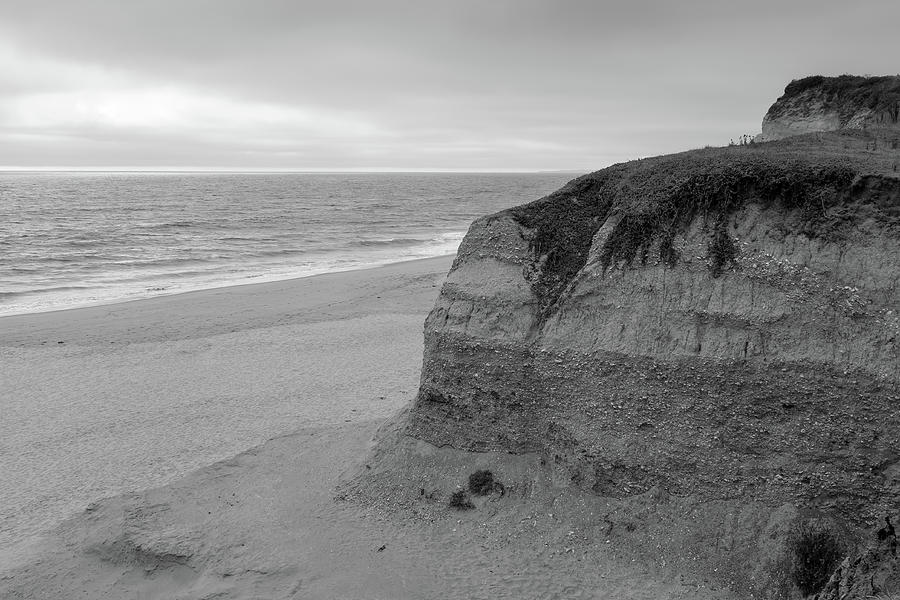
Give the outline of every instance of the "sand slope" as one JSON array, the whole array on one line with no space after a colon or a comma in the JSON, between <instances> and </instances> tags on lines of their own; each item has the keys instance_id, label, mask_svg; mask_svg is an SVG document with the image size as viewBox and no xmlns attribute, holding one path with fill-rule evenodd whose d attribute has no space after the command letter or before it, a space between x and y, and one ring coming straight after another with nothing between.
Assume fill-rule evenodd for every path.
<instances>
[{"instance_id":1,"label":"sand slope","mask_svg":"<svg viewBox=\"0 0 900 600\"><path fill-rule=\"evenodd\" d=\"M184 598L360 598L705 598L723 594L676 578L664 583L645 567L624 561L606 549L603 539L585 537L575 523L581 517L542 494L526 496L514 493L479 500L477 510L460 512L447 508L442 498L424 512L414 512L335 493L335 486L359 469L369 450L377 422L303 431L278 438L258 448L200 470L168 486L104 500L64 524L44 542L28 565L7 574L0 582L0 594L5 598Z\"/></svg>"}]
</instances>

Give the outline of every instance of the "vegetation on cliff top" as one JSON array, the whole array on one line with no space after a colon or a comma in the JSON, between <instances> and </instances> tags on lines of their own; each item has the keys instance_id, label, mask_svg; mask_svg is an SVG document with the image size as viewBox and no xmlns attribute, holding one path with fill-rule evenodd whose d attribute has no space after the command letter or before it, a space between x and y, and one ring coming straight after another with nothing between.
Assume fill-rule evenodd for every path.
<instances>
[{"instance_id":1,"label":"vegetation on cliff top","mask_svg":"<svg viewBox=\"0 0 900 600\"><path fill-rule=\"evenodd\" d=\"M510 210L511 214L520 224L534 231L530 244L531 250L542 262L535 278L530 281L533 290L541 302L542 310L546 312L559 296L565 286L585 264L593 236L606 219L616 197L611 186L607 185L618 167L612 167L607 170L578 178L548 197Z\"/></svg>"},{"instance_id":2,"label":"vegetation on cliff top","mask_svg":"<svg viewBox=\"0 0 900 600\"><path fill-rule=\"evenodd\" d=\"M892 226L900 225L900 210L896 195L886 203L869 197L858 187L859 174L890 170L883 156L881 164L874 164L870 154L836 144L860 144L859 136L834 135L825 143L818 137L767 144L700 150L621 164L578 178L550 196L508 211L519 224L533 231L529 243L537 264L530 276L531 287L540 300L545 318L561 294L585 263L595 234L611 214L620 217L602 245L600 259L604 269L658 260L672 266L680 260L674 239L699 217L711 233L708 249L712 276L721 275L738 253L727 231L728 217L750 203L782 209L796 215L801 232L811 237L835 236L847 231L857 219L873 217ZM872 210L861 213L840 209L860 202L872 204ZM900 190L900 182L891 178L890 189Z\"/></svg>"},{"instance_id":3,"label":"vegetation on cliff top","mask_svg":"<svg viewBox=\"0 0 900 600\"><path fill-rule=\"evenodd\" d=\"M816 75L795 80L786 86L784 93L768 111L770 117L778 116L787 110L793 100L805 94L821 94L828 103L834 106L841 115L846 118L862 109L868 109L878 112L887 111L895 124L900 118L900 76L889 76L869 77L846 75L828 77Z\"/></svg>"}]
</instances>

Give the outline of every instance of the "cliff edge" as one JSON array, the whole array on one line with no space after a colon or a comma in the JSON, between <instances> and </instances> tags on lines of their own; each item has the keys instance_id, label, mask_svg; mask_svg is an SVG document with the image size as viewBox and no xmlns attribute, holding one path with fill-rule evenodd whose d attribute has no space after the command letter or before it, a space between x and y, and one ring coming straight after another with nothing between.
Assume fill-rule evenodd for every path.
<instances>
[{"instance_id":1,"label":"cliff edge","mask_svg":"<svg viewBox=\"0 0 900 600\"><path fill-rule=\"evenodd\" d=\"M548 197L476 220L467 234L425 326L425 347L420 391L401 427L400 446L431 448L503 456L537 456L547 485L602 500L606 520L640 559L723 584L741 597L791 597L785 565L790 525L811 518L858 542L884 514L896 514L900 508L900 184L897 174L898 153L869 131L844 130L743 146L707 149L620 164L576 179ZM826 88L795 83L788 87L794 99ZM778 117L788 130L801 131L812 120L789 126L786 109ZM869 105L868 119L883 114Z\"/></svg>"}]
</instances>

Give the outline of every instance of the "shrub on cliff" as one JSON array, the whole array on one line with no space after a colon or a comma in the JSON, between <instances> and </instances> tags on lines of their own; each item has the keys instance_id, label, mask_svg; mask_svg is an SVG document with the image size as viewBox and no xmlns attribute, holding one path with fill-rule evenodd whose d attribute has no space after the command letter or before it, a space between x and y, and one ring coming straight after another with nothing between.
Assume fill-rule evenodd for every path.
<instances>
[{"instance_id":1,"label":"shrub on cliff","mask_svg":"<svg viewBox=\"0 0 900 600\"><path fill-rule=\"evenodd\" d=\"M789 543L792 561L790 573L793 581L801 592L806 596L819 592L823 588L843 557L844 553L844 546L833 531L825 527L808 523L801 523L792 534Z\"/></svg>"},{"instance_id":2,"label":"shrub on cliff","mask_svg":"<svg viewBox=\"0 0 900 600\"><path fill-rule=\"evenodd\" d=\"M450 496L449 506L458 510L464 510L473 509L474 505L471 501L466 490L458 490Z\"/></svg>"},{"instance_id":3,"label":"shrub on cliff","mask_svg":"<svg viewBox=\"0 0 900 600\"><path fill-rule=\"evenodd\" d=\"M538 300L542 321L548 319L556 302L587 260L596 234L613 215L597 256L601 270L657 261L673 267L681 260L677 240L697 219L710 236L710 270L714 278L724 273L737 257L737 250L728 236L732 216L750 204L777 209L793 214L794 226L809 238L835 236L842 226L848 232L852 224L839 209L849 199L858 170L853 162L825 154L818 155L785 143L780 146L753 145L739 151L729 148L696 151L621 164L578 178L545 198L508 210L514 219L526 229L533 261L524 274Z\"/></svg>"},{"instance_id":4,"label":"shrub on cliff","mask_svg":"<svg viewBox=\"0 0 900 600\"><path fill-rule=\"evenodd\" d=\"M473 494L481 496L492 493L497 485L494 479L493 473L489 470L479 470L472 473L468 479L468 488Z\"/></svg>"}]
</instances>

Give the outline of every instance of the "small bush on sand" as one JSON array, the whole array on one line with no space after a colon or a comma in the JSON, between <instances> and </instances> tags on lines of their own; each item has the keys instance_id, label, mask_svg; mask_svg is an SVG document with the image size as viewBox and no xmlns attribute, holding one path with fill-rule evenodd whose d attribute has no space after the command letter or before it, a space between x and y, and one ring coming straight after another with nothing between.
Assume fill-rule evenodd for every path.
<instances>
[{"instance_id":1,"label":"small bush on sand","mask_svg":"<svg viewBox=\"0 0 900 600\"><path fill-rule=\"evenodd\" d=\"M450 496L449 506L458 510L464 510L473 509L474 505L471 501L466 490L458 490Z\"/></svg>"},{"instance_id":2,"label":"small bush on sand","mask_svg":"<svg viewBox=\"0 0 900 600\"><path fill-rule=\"evenodd\" d=\"M794 532L790 540L790 546L792 562L790 571L792 579L801 592L806 596L819 592L823 588L843 557L844 551L843 545L834 533L825 527L808 523L801 523Z\"/></svg>"},{"instance_id":3,"label":"small bush on sand","mask_svg":"<svg viewBox=\"0 0 900 600\"><path fill-rule=\"evenodd\" d=\"M494 478L493 473L489 470L478 470L471 474L468 479L468 487L471 492L476 495L483 496L492 493L498 485Z\"/></svg>"}]
</instances>

